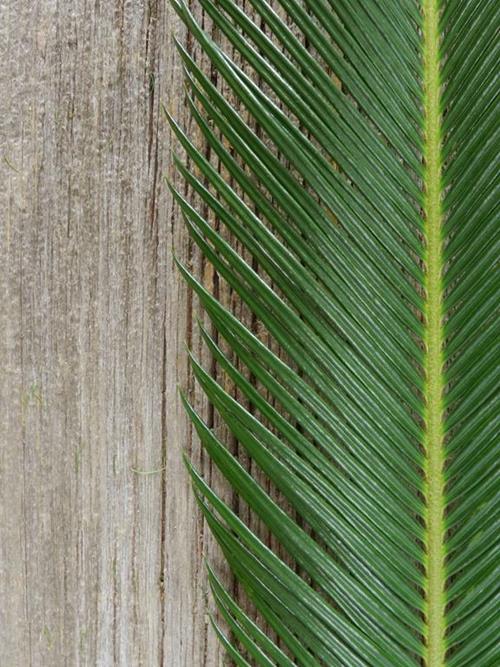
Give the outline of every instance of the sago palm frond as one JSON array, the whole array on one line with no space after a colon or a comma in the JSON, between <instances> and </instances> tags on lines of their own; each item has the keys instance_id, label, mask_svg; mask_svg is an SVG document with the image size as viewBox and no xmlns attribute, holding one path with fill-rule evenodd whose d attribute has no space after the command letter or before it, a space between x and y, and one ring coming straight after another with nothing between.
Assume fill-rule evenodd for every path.
<instances>
[{"instance_id":1,"label":"sago palm frond","mask_svg":"<svg viewBox=\"0 0 500 667\"><path fill-rule=\"evenodd\" d=\"M251 15L233 0L198 0L231 49L232 58L195 21L185 1L172 0L177 11L231 94L232 103L182 47L192 114L220 169L171 121L191 167L177 166L203 206L203 216L182 194L174 193L194 241L219 275L246 305L274 345L273 350L215 299L183 266L181 270L206 310L219 337L202 334L221 371L244 398L247 410L193 358L195 377L241 447L290 505L285 511L186 402L187 409L205 449L233 489L273 535L288 560L278 557L214 492L194 468L190 468L200 507L234 574L258 612L262 626L248 616L210 571L213 594L230 633L215 628L236 665L491 667L500 664L498 627L499 533L498 441L496 437L497 279L493 270L498 250L497 82L499 7L497 0L276 0L247 0ZM218 220L216 228L207 222L208 212Z\"/></svg>"}]
</instances>

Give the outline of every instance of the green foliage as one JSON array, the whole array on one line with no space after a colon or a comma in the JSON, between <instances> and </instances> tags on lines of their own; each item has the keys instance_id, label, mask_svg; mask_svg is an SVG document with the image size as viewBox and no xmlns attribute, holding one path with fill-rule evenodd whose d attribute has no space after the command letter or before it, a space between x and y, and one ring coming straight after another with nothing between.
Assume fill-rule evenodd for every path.
<instances>
[{"instance_id":1,"label":"green foliage","mask_svg":"<svg viewBox=\"0 0 500 667\"><path fill-rule=\"evenodd\" d=\"M191 363L198 382L242 448L286 499L293 512L284 511L186 402L186 408L206 451L238 495L269 530L296 565L292 568L260 540L188 463L199 505L236 578L273 634L271 639L234 601L211 570L209 576L214 596L231 636L214 627L235 665L298 665L491 667L500 664L497 615L498 587L499 496L495 358L497 354L495 314L499 284L493 269L498 250L496 81L498 2L489 0L277 0L289 19L285 21L265 0L250 0L253 19L234 0L199 0L206 14L233 49L231 57L197 24L183 0L171 0L178 13L246 115L242 116L188 53L179 46L186 73L189 105L202 137L222 165L219 171L170 118L188 161L175 160L185 180L230 235L213 228L181 193L173 192L195 244L287 357L286 363L222 305L182 265L180 269L210 317L218 337L202 334L218 365L252 409L237 402L194 358ZM236 238L248 262L225 238Z\"/></svg>"}]
</instances>

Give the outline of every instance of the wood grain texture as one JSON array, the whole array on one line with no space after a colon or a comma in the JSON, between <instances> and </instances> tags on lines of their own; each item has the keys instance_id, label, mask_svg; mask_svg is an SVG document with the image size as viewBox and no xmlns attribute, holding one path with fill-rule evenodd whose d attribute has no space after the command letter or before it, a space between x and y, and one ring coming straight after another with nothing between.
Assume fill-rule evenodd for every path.
<instances>
[{"instance_id":1,"label":"wood grain texture","mask_svg":"<svg viewBox=\"0 0 500 667\"><path fill-rule=\"evenodd\" d=\"M165 0L4 0L0 4L0 667L125 666L212 667L222 663L222 653L207 620L207 589L203 558L208 555L224 577L224 566L196 509L182 461L184 448L211 479L216 477L200 451L180 404L178 386L185 388L205 418L214 419L192 382L187 368L186 342L202 357L206 356L193 323L200 310L174 268L173 251L212 287L213 275L193 251L162 178L167 174L175 180L170 158L172 138L161 115L160 101L166 104L186 127L189 123L182 90L182 74L172 41L174 36L191 49L190 41Z\"/></svg>"}]
</instances>

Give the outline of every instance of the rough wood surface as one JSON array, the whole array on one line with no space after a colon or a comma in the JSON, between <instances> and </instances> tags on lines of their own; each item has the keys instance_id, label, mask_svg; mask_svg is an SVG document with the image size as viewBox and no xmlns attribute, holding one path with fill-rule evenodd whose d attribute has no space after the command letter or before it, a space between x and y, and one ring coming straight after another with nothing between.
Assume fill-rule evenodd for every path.
<instances>
[{"instance_id":1,"label":"rough wood surface","mask_svg":"<svg viewBox=\"0 0 500 667\"><path fill-rule=\"evenodd\" d=\"M166 0L64 0L4 0L0 5L0 667L124 666L213 667L222 663L222 654L209 624L203 559L207 554L225 571L197 511L180 455L185 448L208 476L214 475L201 454L180 405L177 388L183 385L206 417L213 419L188 375L185 341L203 356L198 334L192 324L199 311L173 265L173 250L211 283L212 275L192 250L162 178L168 173L175 179L169 157L172 141L159 107L162 101L187 125L180 66L173 45L173 36L193 48Z\"/></svg>"}]
</instances>

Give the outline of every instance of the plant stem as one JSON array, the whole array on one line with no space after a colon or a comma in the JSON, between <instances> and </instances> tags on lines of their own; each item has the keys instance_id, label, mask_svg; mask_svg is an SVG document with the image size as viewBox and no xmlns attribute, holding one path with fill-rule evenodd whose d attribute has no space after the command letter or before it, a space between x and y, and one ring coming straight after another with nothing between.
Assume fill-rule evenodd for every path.
<instances>
[{"instance_id":1,"label":"plant stem","mask_svg":"<svg viewBox=\"0 0 500 667\"><path fill-rule=\"evenodd\" d=\"M424 50L424 83L425 143L424 147L425 169L425 197L424 202L426 254L425 353L425 439L424 443L426 456L425 473L426 520L426 602L425 613L426 667L441 667L445 664L446 644L445 635L446 581L444 512L445 504L443 402L443 341L442 248L441 115L440 109L439 0L423 0L424 22L423 30Z\"/></svg>"}]
</instances>

